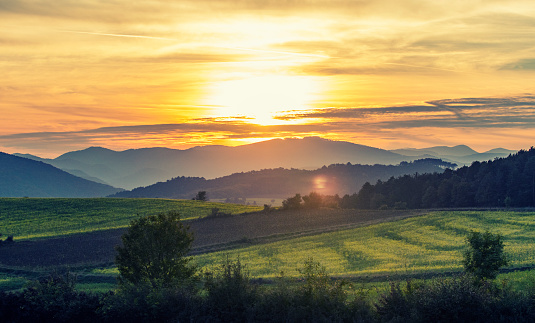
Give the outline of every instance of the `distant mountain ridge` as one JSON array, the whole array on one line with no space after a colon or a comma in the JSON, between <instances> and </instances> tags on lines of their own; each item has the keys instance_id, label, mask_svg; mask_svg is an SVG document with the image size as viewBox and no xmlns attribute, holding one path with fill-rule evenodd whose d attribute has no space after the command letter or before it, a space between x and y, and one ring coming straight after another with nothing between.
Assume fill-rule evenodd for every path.
<instances>
[{"instance_id":1,"label":"distant mountain ridge","mask_svg":"<svg viewBox=\"0 0 535 323\"><path fill-rule=\"evenodd\" d=\"M170 198L189 199L195 196L198 191L206 191L210 199L228 199L261 197L268 198L285 198L298 193L305 195L313 191L325 195L337 195L351 194L359 191L365 182L375 182L380 179L384 180L406 174L442 172L447 168L452 168L457 165L435 159L424 159L411 162L403 162L398 165L366 165L334 164L314 170L290 169L280 168L238 173L214 179L207 180L199 177L179 177L145 187L141 187L117 193L112 197L149 198Z\"/></svg>"},{"instance_id":2,"label":"distant mountain ridge","mask_svg":"<svg viewBox=\"0 0 535 323\"><path fill-rule=\"evenodd\" d=\"M476 160L482 161L500 157L506 157L510 151L498 150L480 154L466 146L446 147L442 146L423 149L402 149L390 151L342 141L334 141L311 136L301 139L275 139L257 143L235 147L221 146L201 146L183 150L164 148L147 148L116 151L100 147L91 147L83 150L68 152L54 159L45 159L34 156L25 155L23 156L45 162L77 176L127 189L146 186L180 176L216 178L239 172L245 172L263 169L279 168L316 169L326 165L349 162L353 164L372 165L376 164L393 165L403 162L426 158L436 158L446 160L461 165L469 164Z\"/></svg>"},{"instance_id":3,"label":"distant mountain ridge","mask_svg":"<svg viewBox=\"0 0 535 323\"><path fill-rule=\"evenodd\" d=\"M410 148L390 150L392 152L413 157L431 157L438 158L456 163L460 166L469 165L475 161L483 161L506 157L517 152L516 150L510 150L501 148L497 148L481 153L477 152L471 148L465 145L458 145L453 147L443 146L438 146L420 149Z\"/></svg>"},{"instance_id":4,"label":"distant mountain ridge","mask_svg":"<svg viewBox=\"0 0 535 323\"><path fill-rule=\"evenodd\" d=\"M94 182L75 176L43 162L16 156L0 152L0 197L102 197L119 192L122 190L103 184Z\"/></svg>"}]
</instances>

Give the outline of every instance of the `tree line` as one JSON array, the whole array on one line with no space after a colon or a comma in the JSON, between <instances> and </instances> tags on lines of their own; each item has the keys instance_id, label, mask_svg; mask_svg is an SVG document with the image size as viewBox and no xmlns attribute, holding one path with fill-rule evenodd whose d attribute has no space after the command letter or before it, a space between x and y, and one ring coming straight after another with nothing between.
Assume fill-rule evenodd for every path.
<instances>
[{"instance_id":1,"label":"tree line","mask_svg":"<svg viewBox=\"0 0 535 323\"><path fill-rule=\"evenodd\" d=\"M367 181L358 192L351 195L346 195L341 199L340 207L359 209L400 208L431 208L454 207L535 207L535 148L527 150L522 150L507 157L484 162L474 162L469 166L465 166L455 170L447 169L442 173L437 172L424 174L404 175L396 178L392 177L386 181L378 180L374 186Z\"/></svg>"}]
</instances>

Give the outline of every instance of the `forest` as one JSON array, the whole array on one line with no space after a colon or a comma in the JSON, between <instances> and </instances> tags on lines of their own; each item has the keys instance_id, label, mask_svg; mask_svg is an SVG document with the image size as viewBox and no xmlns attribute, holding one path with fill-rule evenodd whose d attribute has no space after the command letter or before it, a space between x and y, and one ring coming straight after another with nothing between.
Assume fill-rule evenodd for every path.
<instances>
[{"instance_id":1,"label":"forest","mask_svg":"<svg viewBox=\"0 0 535 323\"><path fill-rule=\"evenodd\" d=\"M396 178L392 177L385 181L379 180L373 185L368 182L363 185L359 192L341 197L340 206L344 208L365 209L397 208L402 209L468 207L535 207L535 150L532 146L530 150L521 150L504 158L499 158L484 162L474 162L469 166L465 166L455 170L447 169L442 173L437 172L424 174L404 175Z\"/></svg>"}]
</instances>

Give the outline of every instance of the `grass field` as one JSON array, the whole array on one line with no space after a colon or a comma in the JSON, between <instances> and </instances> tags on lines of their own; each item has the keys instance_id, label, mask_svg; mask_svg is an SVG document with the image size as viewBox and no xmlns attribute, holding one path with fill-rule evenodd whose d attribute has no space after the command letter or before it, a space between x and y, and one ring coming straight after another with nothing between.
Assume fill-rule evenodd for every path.
<instances>
[{"instance_id":1,"label":"grass field","mask_svg":"<svg viewBox=\"0 0 535 323\"><path fill-rule=\"evenodd\" d=\"M179 211L183 220L189 220L210 215L212 208L219 208L221 212L236 214L261 210L263 206L247 206L187 200L153 199L93 198L0 198L0 231L4 236L13 235L15 240L19 240L54 237L68 234L126 227L133 218L174 210Z\"/></svg>"},{"instance_id":2,"label":"grass field","mask_svg":"<svg viewBox=\"0 0 535 323\"><path fill-rule=\"evenodd\" d=\"M233 258L238 258L247 265L252 276L261 277L273 277L278 275L281 271L290 276L298 275L297 270L308 257L312 257L327 268L328 273L339 276L350 275L369 276L414 273L458 271L462 269L462 252L466 245L465 239L470 230L481 231L487 230L504 236L505 250L510 260L510 267L523 267L535 265L535 213L489 211L473 212L436 212L413 218L352 229L251 246L244 248L200 255L194 258L201 267L209 267L227 255Z\"/></svg>"},{"instance_id":3,"label":"grass field","mask_svg":"<svg viewBox=\"0 0 535 323\"><path fill-rule=\"evenodd\" d=\"M267 243L260 243L234 249L197 255L193 260L202 268L211 269L219 264L227 255L244 263L253 278L272 278L284 272L286 276L298 276L298 270L307 258L312 257L326 267L327 273L333 276L361 277L363 281L371 281L378 277L383 281L410 275L434 273L458 272L462 271L462 252L466 246L465 239L470 230L481 231L487 230L504 235L505 251L510 262L508 268L535 267L535 212L479 211L445 211L430 213L401 220L330 232L321 233ZM0 199L0 232L15 235L15 239L30 239L127 226L130 220L136 216L156 213L169 210L178 210L186 220L210 214L213 207L218 207L223 212L236 214L261 209L252 207L191 201L146 199ZM114 267L77 268L82 281L79 287L91 290L105 290L114 284L110 282L117 273ZM534 270L522 272L502 274L499 279L508 280L516 289L526 285L535 286ZM6 272L0 274L0 290L21 288L29 275ZM98 276L107 278L102 284L98 282Z\"/></svg>"}]
</instances>

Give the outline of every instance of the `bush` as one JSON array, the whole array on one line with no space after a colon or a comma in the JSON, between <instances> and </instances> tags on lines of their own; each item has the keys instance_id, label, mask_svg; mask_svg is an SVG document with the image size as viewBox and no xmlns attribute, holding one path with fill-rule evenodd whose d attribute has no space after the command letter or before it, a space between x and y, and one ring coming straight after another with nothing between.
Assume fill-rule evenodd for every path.
<instances>
[{"instance_id":1,"label":"bush","mask_svg":"<svg viewBox=\"0 0 535 323\"><path fill-rule=\"evenodd\" d=\"M240 262L239 258L235 261L230 260L228 256L214 273L208 272L205 273L205 288L207 292L207 296L204 306L204 311L207 315L207 321L229 322L246 321L248 309L256 302L257 296L257 289L250 282L249 275L244 265Z\"/></svg>"},{"instance_id":2,"label":"bush","mask_svg":"<svg viewBox=\"0 0 535 323\"><path fill-rule=\"evenodd\" d=\"M93 322L97 320L97 309L100 307L99 296L76 291L75 286L76 277L68 273L61 275L53 272L48 278L33 282L23 291L19 294L4 294L3 307L8 304L17 303L16 307L11 307L5 312L6 308L2 308L0 312L0 317L6 314L12 318L2 321L27 322Z\"/></svg>"},{"instance_id":3,"label":"bush","mask_svg":"<svg viewBox=\"0 0 535 323\"><path fill-rule=\"evenodd\" d=\"M198 306L200 300L191 289L183 288L162 288L154 289L148 284L142 284L138 285L123 285L117 292L104 295L99 313L102 320L109 322L123 322L127 323L136 322L167 322L190 321L195 315L195 313L200 313Z\"/></svg>"},{"instance_id":4,"label":"bush","mask_svg":"<svg viewBox=\"0 0 535 323\"><path fill-rule=\"evenodd\" d=\"M288 198L282 202L282 209L300 209L302 205L301 203L302 199L300 194L297 194L293 197Z\"/></svg>"},{"instance_id":5,"label":"bush","mask_svg":"<svg viewBox=\"0 0 535 323\"><path fill-rule=\"evenodd\" d=\"M376 306L377 313L380 321L389 322L533 322L535 318L535 300L533 293L528 296L513 292L504 286L498 286L490 281L485 281L475 284L472 275L463 275L458 277L448 278L438 278L416 286L410 280L403 289L399 283L391 283L391 287L389 292L381 296Z\"/></svg>"}]
</instances>

